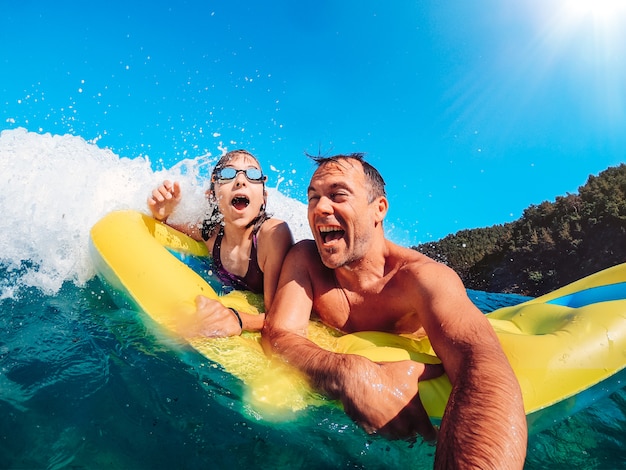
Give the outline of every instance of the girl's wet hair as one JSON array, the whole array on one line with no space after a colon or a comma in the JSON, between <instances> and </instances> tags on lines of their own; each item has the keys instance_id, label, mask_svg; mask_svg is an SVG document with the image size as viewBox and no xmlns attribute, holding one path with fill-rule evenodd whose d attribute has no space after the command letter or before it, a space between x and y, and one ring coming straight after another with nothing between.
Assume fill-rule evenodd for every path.
<instances>
[{"instance_id":1,"label":"girl's wet hair","mask_svg":"<svg viewBox=\"0 0 626 470\"><path fill-rule=\"evenodd\" d=\"M222 156L215 166L211 174L209 191L210 197L210 203L209 216L202 222L201 231L202 238L206 241L214 234L217 228L222 226L223 216L220 211L217 201L215 199L215 184L217 180L217 172L228 165L234 158L243 155L253 160L261 170L261 165L256 157L246 150L242 149L238 149L226 153ZM264 221L272 216L266 212L265 204L263 204L258 215L245 228L253 227L253 231L257 232ZM265 193L265 182L263 182L263 190Z\"/></svg>"},{"instance_id":2,"label":"girl's wet hair","mask_svg":"<svg viewBox=\"0 0 626 470\"><path fill-rule=\"evenodd\" d=\"M368 202L372 202L378 197L386 197L385 182L378 170L370 164L364 160L365 154L361 153L353 153L349 154L341 154L332 156L312 155L307 154L307 156L316 162L318 168L330 163L341 165L348 160L355 160L361 163L365 175L370 187L369 189Z\"/></svg>"}]
</instances>

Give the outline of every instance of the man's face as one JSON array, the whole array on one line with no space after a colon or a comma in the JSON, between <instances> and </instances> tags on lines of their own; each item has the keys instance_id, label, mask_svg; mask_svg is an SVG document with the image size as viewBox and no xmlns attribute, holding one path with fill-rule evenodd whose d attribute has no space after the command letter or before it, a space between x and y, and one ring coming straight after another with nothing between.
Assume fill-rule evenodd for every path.
<instances>
[{"instance_id":1,"label":"man's face","mask_svg":"<svg viewBox=\"0 0 626 470\"><path fill-rule=\"evenodd\" d=\"M331 269L347 266L363 258L367 252L375 224L372 208L373 204L369 203L369 187L360 162L346 159L325 164L317 169L312 177L308 192L308 221L323 263Z\"/></svg>"}]
</instances>

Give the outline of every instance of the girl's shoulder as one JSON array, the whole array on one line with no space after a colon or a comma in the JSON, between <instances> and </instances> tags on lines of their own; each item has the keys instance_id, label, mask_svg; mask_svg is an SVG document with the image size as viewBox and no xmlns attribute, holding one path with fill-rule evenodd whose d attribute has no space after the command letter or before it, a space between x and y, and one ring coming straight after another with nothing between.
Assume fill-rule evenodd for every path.
<instances>
[{"instance_id":1,"label":"girl's shoulder","mask_svg":"<svg viewBox=\"0 0 626 470\"><path fill-rule=\"evenodd\" d=\"M267 248L274 249L279 246L289 248L293 243L293 236L287 223L283 220L271 218L264 221L257 233L257 239L260 246L264 246ZM269 242L264 242L266 240Z\"/></svg>"},{"instance_id":2,"label":"girl's shoulder","mask_svg":"<svg viewBox=\"0 0 626 470\"><path fill-rule=\"evenodd\" d=\"M263 222L258 231L259 236L266 234L272 234L278 231L290 231L288 225L285 221L278 219L272 218L268 218Z\"/></svg>"}]
</instances>

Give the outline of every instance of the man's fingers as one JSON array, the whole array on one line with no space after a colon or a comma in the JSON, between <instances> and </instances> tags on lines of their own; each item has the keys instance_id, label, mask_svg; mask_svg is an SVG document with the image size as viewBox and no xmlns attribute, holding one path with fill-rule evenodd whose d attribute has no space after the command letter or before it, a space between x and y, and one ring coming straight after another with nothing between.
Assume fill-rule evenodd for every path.
<instances>
[{"instance_id":1,"label":"man's fingers","mask_svg":"<svg viewBox=\"0 0 626 470\"><path fill-rule=\"evenodd\" d=\"M407 438L415 435L419 435L427 442L435 442L437 437L437 431L431 422L429 417L422 404L418 392L409 403L401 410L399 414L390 421L384 426L378 430L378 433L388 438L397 439Z\"/></svg>"},{"instance_id":2,"label":"man's fingers","mask_svg":"<svg viewBox=\"0 0 626 470\"><path fill-rule=\"evenodd\" d=\"M410 410L409 416L414 420L414 429L418 434L422 436L425 441L430 442L434 442L437 437L437 432L432 424L428 415L422 403L418 392L409 404L408 407Z\"/></svg>"},{"instance_id":3,"label":"man's fingers","mask_svg":"<svg viewBox=\"0 0 626 470\"><path fill-rule=\"evenodd\" d=\"M429 380L440 376L444 374L445 372L441 364L424 364L424 369L419 377L418 381Z\"/></svg>"}]
</instances>

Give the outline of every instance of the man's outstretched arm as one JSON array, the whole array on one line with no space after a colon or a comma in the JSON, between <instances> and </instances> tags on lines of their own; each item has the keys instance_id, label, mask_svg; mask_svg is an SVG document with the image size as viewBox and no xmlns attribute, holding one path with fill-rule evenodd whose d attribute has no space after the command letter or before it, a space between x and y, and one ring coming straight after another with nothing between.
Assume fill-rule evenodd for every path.
<instances>
[{"instance_id":1,"label":"man's outstretched arm","mask_svg":"<svg viewBox=\"0 0 626 470\"><path fill-rule=\"evenodd\" d=\"M424 286L420 298L421 319L435 352L442 361L453 387L441 424L434 468L468 468L521 469L525 461L527 440L527 426L520 386L504 353L495 332L486 318L470 301L458 276L446 267L433 263L426 271L419 273L419 285Z\"/></svg>"}]
</instances>

